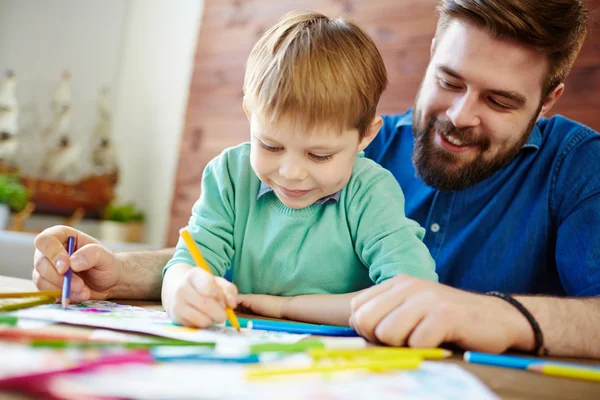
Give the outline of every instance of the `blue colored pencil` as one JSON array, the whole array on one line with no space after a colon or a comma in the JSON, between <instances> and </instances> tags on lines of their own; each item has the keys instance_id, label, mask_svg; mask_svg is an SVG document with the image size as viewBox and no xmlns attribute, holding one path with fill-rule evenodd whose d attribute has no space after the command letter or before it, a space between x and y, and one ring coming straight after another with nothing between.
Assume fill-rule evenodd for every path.
<instances>
[{"instance_id":1,"label":"blue colored pencil","mask_svg":"<svg viewBox=\"0 0 600 400\"><path fill-rule=\"evenodd\" d=\"M69 267L66 273L63 281L63 285L62 296L61 301L63 309L67 308L70 302L70 293L71 285L72 271L70 267ZM75 249L75 239L73 236L69 236L67 242L67 250L70 257Z\"/></svg>"}]
</instances>

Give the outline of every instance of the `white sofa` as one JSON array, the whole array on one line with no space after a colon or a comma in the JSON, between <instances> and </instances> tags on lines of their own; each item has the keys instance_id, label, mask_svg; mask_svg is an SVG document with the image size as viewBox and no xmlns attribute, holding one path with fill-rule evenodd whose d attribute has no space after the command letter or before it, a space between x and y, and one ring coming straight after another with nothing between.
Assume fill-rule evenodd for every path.
<instances>
[{"instance_id":1,"label":"white sofa","mask_svg":"<svg viewBox=\"0 0 600 400\"><path fill-rule=\"evenodd\" d=\"M33 266L34 244L35 234L0 230L0 275L30 279L32 275ZM149 249L153 247L147 244L123 243L114 243L106 242L105 245L112 250L117 251L122 251L142 249Z\"/></svg>"}]
</instances>

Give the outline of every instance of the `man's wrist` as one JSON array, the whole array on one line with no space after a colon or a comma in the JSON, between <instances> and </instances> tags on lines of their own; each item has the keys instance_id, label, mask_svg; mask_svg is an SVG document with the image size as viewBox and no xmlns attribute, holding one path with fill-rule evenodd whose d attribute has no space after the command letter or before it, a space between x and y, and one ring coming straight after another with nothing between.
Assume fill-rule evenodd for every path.
<instances>
[{"instance_id":1,"label":"man's wrist","mask_svg":"<svg viewBox=\"0 0 600 400\"><path fill-rule=\"evenodd\" d=\"M491 297L497 304L500 307L504 310L502 314L504 322L507 327L507 334L510 335L510 348L522 351L529 352L535 350L536 344L535 335L530 323L524 315L515 307L503 299Z\"/></svg>"}]
</instances>

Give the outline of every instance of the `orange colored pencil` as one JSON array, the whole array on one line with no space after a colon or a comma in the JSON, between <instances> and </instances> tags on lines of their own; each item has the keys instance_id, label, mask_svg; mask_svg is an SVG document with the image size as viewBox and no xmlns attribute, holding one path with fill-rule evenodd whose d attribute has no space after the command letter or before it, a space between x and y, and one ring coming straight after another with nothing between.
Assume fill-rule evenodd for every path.
<instances>
[{"instance_id":1,"label":"orange colored pencil","mask_svg":"<svg viewBox=\"0 0 600 400\"><path fill-rule=\"evenodd\" d=\"M180 230L180 235L184 241L195 263L200 267L210 274L214 276L209 266L205 260L191 235L188 230L184 228ZM239 331L240 329L240 324L234 312L230 307L226 307L225 309L229 323Z\"/></svg>"}]
</instances>

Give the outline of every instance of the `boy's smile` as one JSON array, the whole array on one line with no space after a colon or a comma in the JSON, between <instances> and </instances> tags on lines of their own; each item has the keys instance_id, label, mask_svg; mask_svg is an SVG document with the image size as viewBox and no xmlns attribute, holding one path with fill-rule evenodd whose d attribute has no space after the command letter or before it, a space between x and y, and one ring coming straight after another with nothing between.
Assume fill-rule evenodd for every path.
<instances>
[{"instance_id":1,"label":"boy's smile","mask_svg":"<svg viewBox=\"0 0 600 400\"><path fill-rule=\"evenodd\" d=\"M346 129L341 132L328 126L322 126L307 128L289 119L273 122L252 113L250 117L251 133L251 166L261 181L272 188L279 200L288 207L298 209L308 207L320 199L340 191L350 179L356 155L368 145L374 136L367 135L360 141L357 129Z\"/></svg>"}]
</instances>

